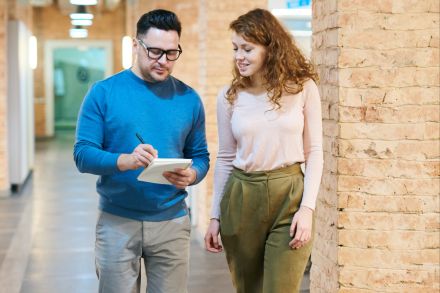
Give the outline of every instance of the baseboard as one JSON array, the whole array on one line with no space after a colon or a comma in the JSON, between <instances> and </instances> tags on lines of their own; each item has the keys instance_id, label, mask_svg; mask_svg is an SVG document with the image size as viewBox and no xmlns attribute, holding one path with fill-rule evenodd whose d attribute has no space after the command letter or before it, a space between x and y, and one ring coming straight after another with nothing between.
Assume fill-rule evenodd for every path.
<instances>
[{"instance_id":1,"label":"baseboard","mask_svg":"<svg viewBox=\"0 0 440 293\"><path fill-rule=\"evenodd\" d=\"M33 170L30 170L27 175L25 179L22 183L18 184L11 184L10 192L10 196L11 194L20 194L27 183L31 177L33 173Z\"/></svg>"}]
</instances>

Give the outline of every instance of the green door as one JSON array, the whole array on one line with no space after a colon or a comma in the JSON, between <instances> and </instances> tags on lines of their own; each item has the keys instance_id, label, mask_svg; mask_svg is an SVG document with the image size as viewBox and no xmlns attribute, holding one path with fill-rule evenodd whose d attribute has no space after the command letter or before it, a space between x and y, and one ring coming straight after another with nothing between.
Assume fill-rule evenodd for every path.
<instances>
[{"instance_id":1,"label":"green door","mask_svg":"<svg viewBox=\"0 0 440 293\"><path fill-rule=\"evenodd\" d=\"M60 130L66 130L75 128L78 112L83 99L89 88L93 83L104 78L106 69L106 62L107 58L105 49L97 47L88 47L86 48L76 47L55 48L53 55L54 72L55 122L55 131Z\"/></svg>"}]
</instances>

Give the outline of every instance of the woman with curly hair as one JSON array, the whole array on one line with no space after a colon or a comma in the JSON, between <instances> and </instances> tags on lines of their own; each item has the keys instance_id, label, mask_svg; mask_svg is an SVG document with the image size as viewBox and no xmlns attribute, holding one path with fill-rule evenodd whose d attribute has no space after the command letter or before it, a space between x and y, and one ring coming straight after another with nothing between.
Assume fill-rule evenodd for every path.
<instances>
[{"instance_id":1,"label":"woman with curly hair","mask_svg":"<svg viewBox=\"0 0 440 293\"><path fill-rule=\"evenodd\" d=\"M301 53L291 36L271 13L262 9L255 9L239 17L230 24L235 65L231 84L220 91L217 102L219 147L214 177L214 190L211 219L205 238L206 250L213 252L223 251L218 237L219 231L234 285L238 293L275 293L298 292L304 271L311 253L313 229L313 215L323 167L321 105L316 83L318 77L312 66ZM305 163L305 170L301 170L301 163Z\"/></svg>"}]
</instances>

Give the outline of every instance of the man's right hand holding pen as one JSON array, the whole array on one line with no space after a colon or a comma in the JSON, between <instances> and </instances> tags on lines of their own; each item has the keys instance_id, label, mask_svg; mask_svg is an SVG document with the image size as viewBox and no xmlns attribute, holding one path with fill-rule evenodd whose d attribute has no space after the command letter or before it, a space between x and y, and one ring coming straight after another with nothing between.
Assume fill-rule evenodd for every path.
<instances>
[{"instance_id":1,"label":"man's right hand holding pen","mask_svg":"<svg viewBox=\"0 0 440 293\"><path fill-rule=\"evenodd\" d=\"M145 143L140 135L136 133L137 138L142 142L135 148L131 154L122 154L118 157L117 164L119 170L122 171L131 170L135 170L142 167L146 167L150 164L153 159L158 157L158 151L151 145Z\"/></svg>"},{"instance_id":2,"label":"man's right hand holding pen","mask_svg":"<svg viewBox=\"0 0 440 293\"><path fill-rule=\"evenodd\" d=\"M135 148L131 154L121 154L118 158L117 165L120 171L133 170L143 167L147 167L154 159L158 157L158 152L152 145L146 144L142 137L141 137L139 133L135 133L137 137L141 143ZM179 189L183 189L195 182L197 175L196 171L190 167L186 169L175 169L174 172L164 172L163 175L168 181Z\"/></svg>"}]
</instances>

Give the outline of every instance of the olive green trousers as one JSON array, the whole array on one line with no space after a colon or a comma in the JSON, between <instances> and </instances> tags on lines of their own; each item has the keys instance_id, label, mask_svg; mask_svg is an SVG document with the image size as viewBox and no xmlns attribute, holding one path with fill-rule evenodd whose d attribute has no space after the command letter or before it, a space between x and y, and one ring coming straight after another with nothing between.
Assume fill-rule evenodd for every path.
<instances>
[{"instance_id":1,"label":"olive green trousers","mask_svg":"<svg viewBox=\"0 0 440 293\"><path fill-rule=\"evenodd\" d=\"M292 239L289 234L290 225L294 214L299 208L302 199L304 178L299 163L290 166L272 171L244 172L238 169L233 170L225 187L224 194L221 204L220 228L221 236L233 282L237 293L288 293L299 292L301 282L312 248L312 240L300 249L291 249L288 244Z\"/></svg>"}]
</instances>

